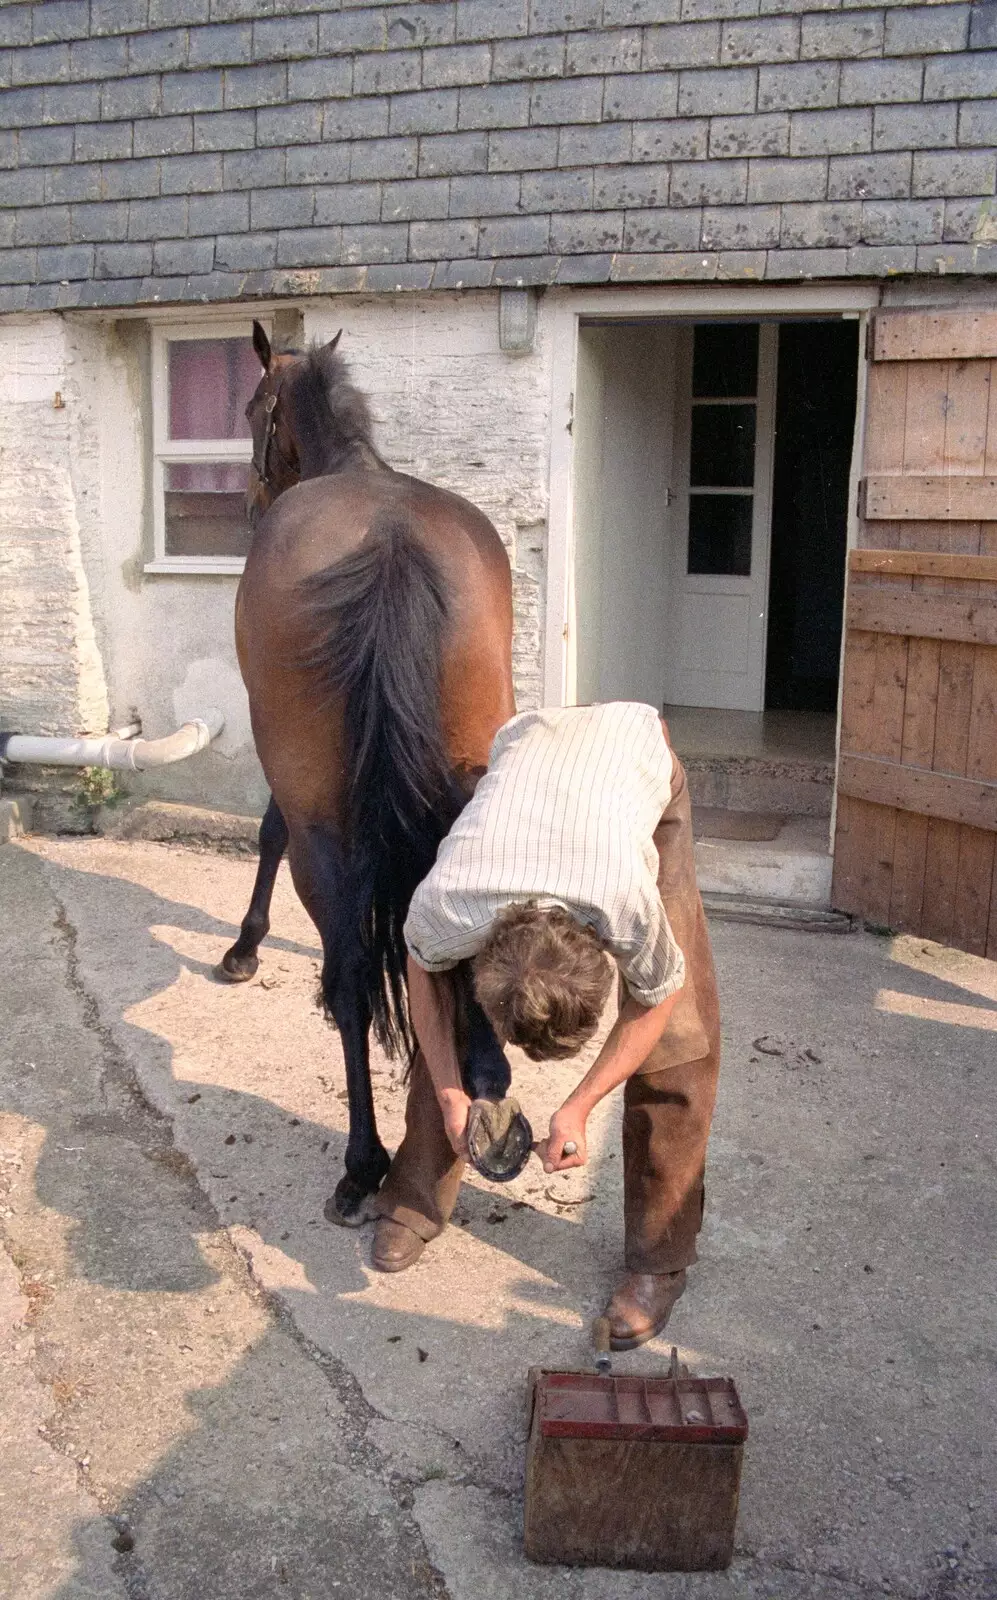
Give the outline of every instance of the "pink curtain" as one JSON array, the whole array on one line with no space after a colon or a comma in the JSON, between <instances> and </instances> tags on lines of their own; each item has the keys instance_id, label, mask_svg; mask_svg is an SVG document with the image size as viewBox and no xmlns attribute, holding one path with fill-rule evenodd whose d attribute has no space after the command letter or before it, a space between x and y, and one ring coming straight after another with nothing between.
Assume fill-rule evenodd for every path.
<instances>
[{"instance_id":1,"label":"pink curtain","mask_svg":"<svg viewBox=\"0 0 997 1600\"><path fill-rule=\"evenodd\" d=\"M260 380L261 368L250 339L222 338L171 342L169 346L169 436L171 440L247 439L251 434L244 410Z\"/></svg>"}]
</instances>

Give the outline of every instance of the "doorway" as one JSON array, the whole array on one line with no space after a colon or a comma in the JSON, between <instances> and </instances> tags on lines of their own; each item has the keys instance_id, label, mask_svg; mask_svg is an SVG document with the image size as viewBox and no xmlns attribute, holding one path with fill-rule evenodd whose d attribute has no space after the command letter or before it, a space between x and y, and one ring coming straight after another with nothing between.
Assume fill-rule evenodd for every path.
<instances>
[{"instance_id":1,"label":"doorway","mask_svg":"<svg viewBox=\"0 0 997 1600\"><path fill-rule=\"evenodd\" d=\"M789 712L833 717L836 701L844 590L849 481L856 404L858 321L828 320L732 320L583 324L579 331L574 428L574 700L641 699L653 704L750 713Z\"/></svg>"},{"instance_id":2,"label":"doorway","mask_svg":"<svg viewBox=\"0 0 997 1600\"><path fill-rule=\"evenodd\" d=\"M568 633L568 701L641 700L661 708L688 775L697 840L697 868L704 891L828 903L837 695L845 581L849 488L857 398L859 321L841 318L742 318L586 323L579 328L573 425L574 553Z\"/></svg>"}]
</instances>

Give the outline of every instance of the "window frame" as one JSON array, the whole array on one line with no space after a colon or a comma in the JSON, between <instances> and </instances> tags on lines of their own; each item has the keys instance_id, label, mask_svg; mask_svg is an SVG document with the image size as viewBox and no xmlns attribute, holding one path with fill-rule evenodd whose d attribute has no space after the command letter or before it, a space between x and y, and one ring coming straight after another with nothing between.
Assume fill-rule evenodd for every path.
<instances>
[{"instance_id":1,"label":"window frame","mask_svg":"<svg viewBox=\"0 0 997 1600\"><path fill-rule=\"evenodd\" d=\"M167 465L203 462L249 464L252 459L252 440L195 440L171 441L168 436L169 408L169 346L174 343L230 338L251 339L253 321L259 321L272 339L271 317L257 314L251 317L154 323L151 328L152 451L151 464L153 559L143 564L145 574L240 576L245 566L245 557L221 556L168 555L166 548L165 472Z\"/></svg>"}]
</instances>

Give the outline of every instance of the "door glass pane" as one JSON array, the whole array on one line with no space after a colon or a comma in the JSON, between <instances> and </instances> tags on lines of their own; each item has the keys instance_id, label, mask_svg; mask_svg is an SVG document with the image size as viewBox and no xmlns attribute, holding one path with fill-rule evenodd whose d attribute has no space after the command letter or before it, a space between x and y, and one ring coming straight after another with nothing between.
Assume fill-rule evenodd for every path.
<instances>
[{"instance_id":1,"label":"door glass pane","mask_svg":"<svg viewBox=\"0 0 997 1600\"><path fill-rule=\"evenodd\" d=\"M260 380L261 368L249 337L172 341L168 345L169 411L169 439L174 440L206 440L250 439L251 433L244 411Z\"/></svg>"},{"instance_id":2,"label":"door glass pane","mask_svg":"<svg viewBox=\"0 0 997 1600\"><path fill-rule=\"evenodd\" d=\"M758 324L700 324L694 328L693 397L749 397L757 394L758 341L759 333Z\"/></svg>"},{"instance_id":3,"label":"door glass pane","mask_svg":"<svg viewBox=\"0 0 997 1600\"><path fill-rule=\"evenodd\" d=\"M752 495L727 495L691 494L690 499L688 564L688 574L749 577L751 573L751 556L753 501Z\"/></svg>"},{"instance_id":4,"label":"door glass pane","mask_svg":"<svg viewBox=\"0 0 997 1600\"><path fill-rule=\"evenodd\" d=\"M171 463L165 467L165 551L168 556L222 556L245 557L251 536L246 516L245 502L249 471L249 463Z\"/></svg>"},{"instance_id":5,"label":"door glass pane","mask_svg":"<svg viewBox=\"0 0 997 1600\"><path fill-rule=\"evenodd\" d=\"M690 468L690 482L692 486L715 487L752 487L754 481L755 432L756 408L754 404L740 405L696 405L692 409Z\"/></svg>"}]
</instances>

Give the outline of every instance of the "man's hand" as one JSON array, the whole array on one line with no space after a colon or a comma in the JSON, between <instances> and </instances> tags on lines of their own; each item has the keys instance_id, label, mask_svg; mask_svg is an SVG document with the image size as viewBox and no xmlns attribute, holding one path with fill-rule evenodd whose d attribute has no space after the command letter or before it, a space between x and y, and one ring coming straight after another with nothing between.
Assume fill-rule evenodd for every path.
<instances>
[{"instance_id":1,"label":"man's hand","mask_svg":"<svg viewBox=\"0 0 997 1600\"><path fill-rule=\"evenodd\" d=\"M465 1161L469 1160L469 1153L467 1141L467 1124L471 1101L467 1094L460 1089L446 1088L439 1092L438 1097L448 1138L455 1153Z\"/></svg>"},{"instance_id":2,"label":"man's hand","mask_svg":"<svg viewBox=\"0 0 997 1600\"><path fill-rule=\"evenodd\" d=\"M546 1173L567 1170L585 1165L587 1160L586 1113L569 1099L550 1119L548 1139L538 1141L537 1152ZM564 1145L572 1142L576 1145L573 1153L565 1154Z\"/></svg>"}]
</instances>

